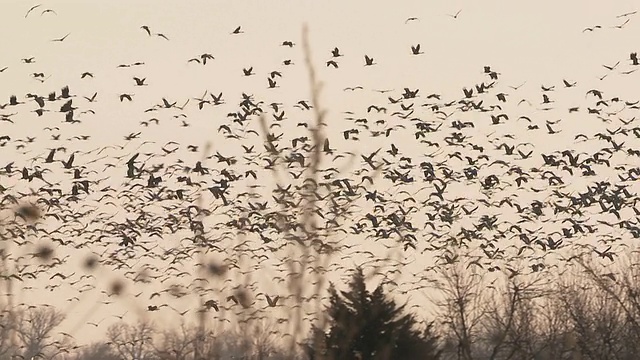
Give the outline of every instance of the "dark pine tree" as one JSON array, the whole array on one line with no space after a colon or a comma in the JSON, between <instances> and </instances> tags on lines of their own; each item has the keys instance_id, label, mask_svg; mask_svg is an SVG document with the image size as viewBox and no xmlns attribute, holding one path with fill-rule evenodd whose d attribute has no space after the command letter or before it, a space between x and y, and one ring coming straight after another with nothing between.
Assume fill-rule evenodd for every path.
<instances>
[{"instance_id":1,"label":"dark pine tree","mask_svg":"<svg viewBox=\"0 0 640 360\"><path fill-rule=\"evenodd\" d=\"M386 296L381 284L372 292L367 291L363 271L358 267L353 277L348 290L338 292L332 284L329 290L330 294L330 302L327 312L329 322L327 331L314 328L306 347L307 354L311 360L338 360L347 359L378 360L434 360L439 358L438 340L431 326L419 331L419 324L413 315L404 312L405 306L399 306L391 299Z\"/></svg>"}]
</instances>

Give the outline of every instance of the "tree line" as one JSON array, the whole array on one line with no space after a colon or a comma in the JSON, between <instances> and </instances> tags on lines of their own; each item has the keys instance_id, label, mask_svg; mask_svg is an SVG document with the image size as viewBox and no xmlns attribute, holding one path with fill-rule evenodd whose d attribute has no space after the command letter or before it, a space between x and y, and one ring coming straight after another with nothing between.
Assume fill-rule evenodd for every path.
<instances>
[{"instance_id":1,"label":"tree line","mask_svg":"<svg viewBox=\"0 0 640 360\"><path fill-rule=\"evenodd\" d=\"M184 324L172 329L161 329L146 320L133 324L122 322L109 326L105 340L85 346L76 345L72 335L57 330L66 316L51 306L22 306L4 309L0 316L0 359L67 359L82 360L99 359L114 360L279 359L336 360L340 359L411 360L459 359L464 360L487 359L636 359L640 346L640 274L634 261L619 264L620 272L606 272L597 264L580 260L559 277L506 275L496 277L490 281L482 274L460 263L443 268L424 292L431 299L423 306L433 309L421 317L406 303L400 304L383 283L373 287L362 269L356 268L345 290L331 284L323 323L315 325L293 353L279 341L282 337L268 323L256 324L241 331L202 331L201 327Z\"/></svg>"}]
</instances>

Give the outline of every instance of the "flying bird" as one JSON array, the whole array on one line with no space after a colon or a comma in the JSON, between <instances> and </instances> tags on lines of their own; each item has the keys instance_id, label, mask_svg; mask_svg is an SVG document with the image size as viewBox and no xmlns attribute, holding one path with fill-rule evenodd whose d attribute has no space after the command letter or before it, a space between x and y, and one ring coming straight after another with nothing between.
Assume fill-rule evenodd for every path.
<instances>
[{"instance_id":1,"label":"flying bird","mask_svg":"<svg viewBox=\"0 0 640 360\"><path fill-rule=\"evenodd\" d=\"M588 27L586 28L582 31L583 33L588 31L591 32L595 30L595 29L599 29L603 28L599 25L596 25L592 27Z\"/></svg>"},{"instance_id":2,"label":"flying bird","mask_svg":"<svg viewBox=\"0 0 640 360\"><path fill-rule=\"evenodd\" d=\"M337 68L339 67L337 62L333 60L330 60L326 62L326 65L327 67L332 66L332 67Z\"/></svg>"},{"instance_id":3,"label":"flying bird","mask_svg":"<svg viewBox=\"0 0 640 360\"><path fill-rule=\"evenodd\" d=\"M30 13L34 10L41 6L42 6L42 4L38 4L38 5L33 6L26 12L25 17L26 19Z\"/></svg>"},{"instance_id":4,"label":"flying bird","mask_svg":"<svg viewBox=\"0 0 640 360\"><path fill-rule=\"evenodd\" d=\"M611 71L615 69L620 63L620 61L616 62L613 66L611 66L604 64L602 66L607 69Z\"/></svg>"},{"instance_id":5,"label":"flying bird","mask_svg":"<svg viewBox=\"0 0 640 360\"><path fill-rule=\"evenodd\" d=\"M447 15L452 18L455 19L457 19L462 10L463 9L461 9L457 11L454 15L448 14Z\"/></svg>"},{"instance_id":6,"label":"flying bird","mask_svg":"<svg viewBox=\"0 0 640 360\"><path fill-rule=\"evenodd\" d=\"M637 13L637 11L631 11L633 12L629 12L621 14L616 16L616 18L620 18L629 16L633 15Z\"/></svg>"},{"instance_id":7,"label":"flying bird","mask_svg":"<svg viewBox=\"0 0 640 360\"><path fill-rule=\"evenodd\" d=\"M611 28L614 28L621 29L626 25L629 23L630 19L628 17L622 24L616 25Z\"/></svg>"},{"instance_id":8,"label":"flying bird","mask_svg":"<svg viewBox=\"0 0 640 360\"><path fill-rule=\"evenodd\" d=\"M276 297L272 298L267 295L265 295L267 302L269 307L274 307L276 306L278 301L281 298L278 296L274 296Z\"/></svg>"},{"instance_id":9,"label":"flying bird","mask_svg":"<svg viewBox=\"0 0 640 360\"><path fill-rule=\"evenodd\" d=\"M137 77L133 77L134 81L136 82L136 86L148 86L145 83L146 78L142 78L142 79Z\"/></svg>"},{"instance_id":10,"label":"flying bird","mask_svg":"<svg viewBox=\"0 0 640 360\"><path fill-rule=\"evenodd\" d=\"M365 60L365 66L370 66L375 64L374 61L374 59L369 57L370 56L366 55L364 56Z\"/></svg>"},{"instance_id":11,"label":"flying bird","mask_svg":"<svg viewBox=\"0 0 640 360\"><path fill-rule=\"evenodd\" d=\"M51 40L53 42L61 42L65 40L70 34L71 33L67 33L66 35L60 38Z\"/></svg>"}]
</instances>

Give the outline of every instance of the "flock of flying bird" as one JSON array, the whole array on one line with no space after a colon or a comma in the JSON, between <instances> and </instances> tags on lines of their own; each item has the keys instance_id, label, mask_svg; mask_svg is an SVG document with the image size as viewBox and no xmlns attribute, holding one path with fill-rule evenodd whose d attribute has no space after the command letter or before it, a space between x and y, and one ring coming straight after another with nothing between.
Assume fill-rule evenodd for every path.
<instances>
[{"instance_id":1,"label":"flock of flying bird","mask_svg":"<svg viewBox=\"0 0 640 360\"><path fill-rule=\"evenodd\" d=\"M316 104L306 98L289 105L248 91L241 94L209 91L181 100L160 99L147 105L137 129L124 131L121 143L95 147L93 141L103 129L98 125L79 135L73 128L101 115L91 107L109 96L123 106L138 99L132 94L75 93L73 87L59 84L45 93L13 94L0 110L0 208L5 213L0 231L4 255L14 266L4 270L1 278L19 282L25 292L39 286L68 295L67 302L79 301L83 293L102 291L110 304L129 287L147 312L250 311L248 319L265 317L265 310L296 306L294 294L285 286L297 276L347 271L356 260L404 294L428 287L432 269L461 262L476 271L506 273L509 277L559 268L580 253L590 253L609 265L629 244L625 239L640 238L640 210L635 182L640 178L640 101L564 79L541 86L537 98L521 97L522 87L505 84L499 71L486 65L477 72L482 79L463 88L456 99L405 87L400 90L368 90L358 86L344 89L352 97L366 91L373 102L364 108L345 111L339 129L315 124ZM207 145L172 140L160 143L146 133L163 126L169 134L193 125L194 113L227 114L215 123L215 152ZM609 77L637 76L638 54L631 49L629 56L605 67ZM152 78L138 76L146 62L141 60L113 66L129 74L133 87L152 87ZM332 254L335 264L306 266L290 252L302 243L316 250L306 255L313 260ZM275 88L295 61L287 56L280 68L266 73L268 88ZM342 71L339 60L350 56L337 47L327 50L326 71ZM96 288L95 279L105 273L106 268L128 280L114 282L109 289ZM215 66L217 56L207 53L183 59L186 63ZM194 295L203 301L200 309L182 308L175 299ZM566 94L583 94L584 104L561 105ZM87 253L82 271L69 268L80 252ZM169 41L170 37L142 24L142 33ZM403 257L390 263L382 254L388 249L401 251ZM38 5L29 10L25 17L55 13ZM78 79L89 82L98 72L78 71ZM408 49L407 57L424 54L419 44ZM362 66L375 67L376 59L363 54ZM37 58L24 58L20 66L36 68ZM255 76L253 67L238 69L239 76ZM315 155L321 157L316 174L311 171ZM298 46L287 39L280 44L288 50ZM314 129L323 134L320 143L314 142ZM276 321L287 324L289 317L283 312ZM318 317L312 310L304 316L310 322ZM245 34L239 25L230 36ZM309 301L318 297L311 291L303 300ZM311 197L313 206L308 216L306 204ZM242 283L233 273L253 280ZM48 78L34 69L33 78ZM265 277L274 287L265 291ZM584 133L570 133L580 126ZM412 262L418 271L408 271ZM30 135L19 136L27 128Z\"/></svg>"}]
</instances>

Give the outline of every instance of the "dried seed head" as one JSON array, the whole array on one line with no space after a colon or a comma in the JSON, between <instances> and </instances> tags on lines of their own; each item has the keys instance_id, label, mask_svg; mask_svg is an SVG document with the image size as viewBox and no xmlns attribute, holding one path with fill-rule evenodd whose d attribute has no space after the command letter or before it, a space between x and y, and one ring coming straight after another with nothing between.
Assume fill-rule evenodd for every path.
<instances>
[{"instance_id":1,"label":"dried seed head","mask_svg":"<svg viewBox=\"0 0 640 360\"><path fill-rule=\"evenodd\" d=\"M249 292L245 289L237 289L234 293L234 295L240 305L245 309L250 307L251 305L251 301Z\"/></svg>"},{"instance_id":2,"label":"dried seed head","mask_svg":"<svg viewBox=\"0 0 640 360\"><path fill-rule=\"evenodd\" d=\"M99 260L97 256L91 255L85 259L83 266L87 271L93 271L98 266L99 262Z\"/></svg>"},{"instance_id":3,"label":"dried seed head","mask_svg":"<svg viewBox=\"0 0 640 360\"><path fill-rule=\"evenodd\" d=\"M54 248L49 245L39 245L36 251L33 255L34 257L39 259L39 260L44 262L48 261L52 259L54 255Z\"/></svg>"},{"instance_id":4,"label":"dried seed head","mask_svg":"<svg viewBox=\"0 0 640 360\"><path fill-rule=\"evenodd\" d=\"M213 276L218 277L224 276L227 272L229 267L225 264L219 264L213 261L212 261L208 263L206 268L209 275Z\"/></svg>"},{"instance_id":5,"label":"dried seed head","mask_svg":"<svg viewBox=\"0 0 640 360\"><path fill-rule=\"evenodd\" d=\"M114 280L110 285L109 290L112 295L117 295L115 296L121 295L125 288L125 284L124 282L119 280Z\"/></svg>"},{"instance_id":6,"label":"dried seed head","mask_svg":"<svg viewBox=\"0 0 640 360\"><path fill-rule=\"evenodd\" d=\"M23 220L31 222L37 221L41 217L41 213L40 209L36 206L32 204L24 204L16 208L15 215L22 218Z\"/></svg>"}]
</instances>

